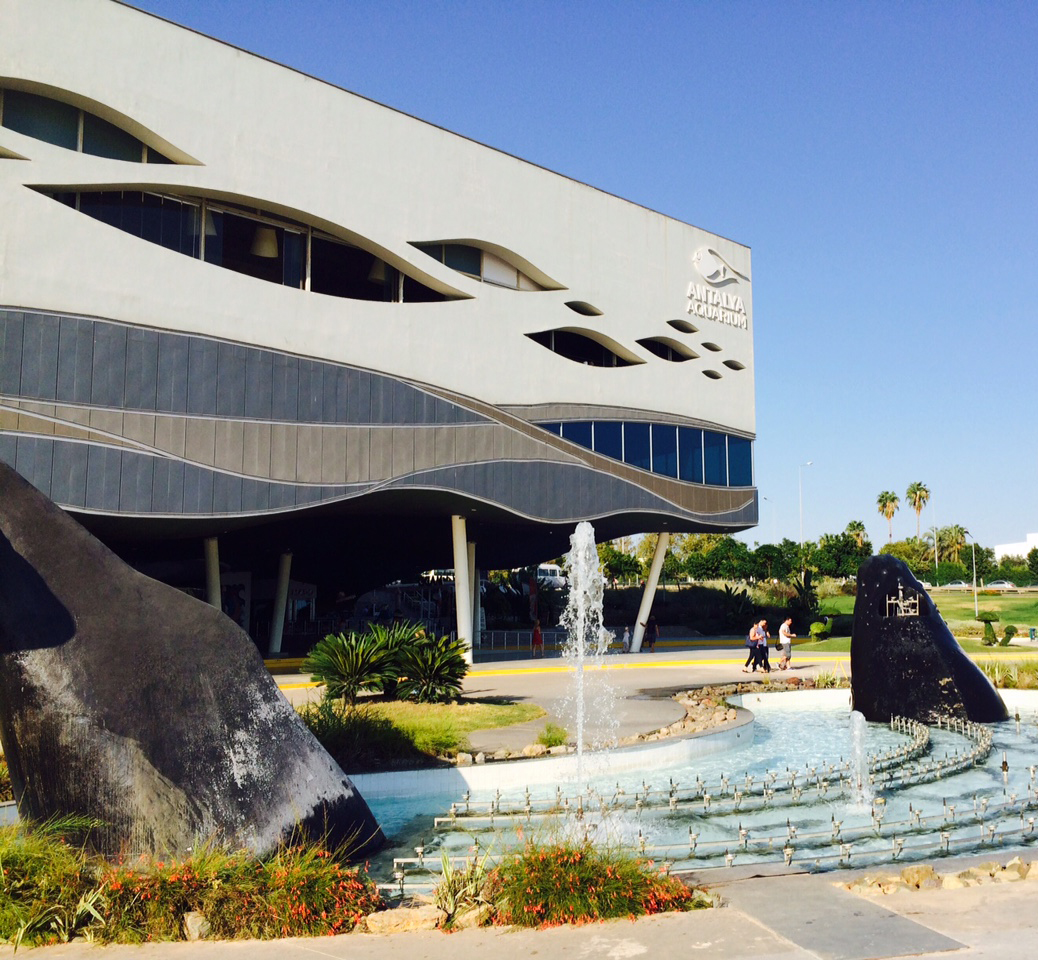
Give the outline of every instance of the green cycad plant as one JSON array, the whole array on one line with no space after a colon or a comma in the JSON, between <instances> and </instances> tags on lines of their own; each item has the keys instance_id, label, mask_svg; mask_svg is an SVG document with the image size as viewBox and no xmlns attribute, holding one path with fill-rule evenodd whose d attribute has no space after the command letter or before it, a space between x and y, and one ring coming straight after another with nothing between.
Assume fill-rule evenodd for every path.
<instances>
[{"instance_id":1,"label":"green cycad plant","mask_svg":"<svg viewBox=\"0 0 1038 960\"><path fill-rule=\"evenodd\" d=\"M368 636L372 637L381 648L387 652L388 664L382 672L380 683L380 688L387 699L395 699L398 695L398 683L401 672L401 655L415 643L423 642L426 637L425 629L420 624L409 621L400 621L389 625L377 624L369 625Z\"/></svg>"},{"instance_id":2,"label":"green cycad plant","mask_svg":"<svg viewBox=\"0 0 1038 960\"><path fill-rule=\"evenodd\" d=\"M448 701L460 695L462 682L468 669L464 654L466 648L463 640L443 636L439 638L422 635L400 650L397 660L400 678L397 693L402 698L426 703Z\"/></svg>"},{"instance_id":3,"label":"green cycad plant","mask_svg":"<svg viewBox=\"0 0 1038 960\"><path fill-rule=\"evenodd\" d=\"M353 706L361 689L384 689L387 675L396 671L391 652L382 641L371 633L359 635L352 632L348 634L329 634L316 644L302 664L302 669L310 674L317 683L325 687L325 697L339 699Z\"/></svg>"}]
</instances>

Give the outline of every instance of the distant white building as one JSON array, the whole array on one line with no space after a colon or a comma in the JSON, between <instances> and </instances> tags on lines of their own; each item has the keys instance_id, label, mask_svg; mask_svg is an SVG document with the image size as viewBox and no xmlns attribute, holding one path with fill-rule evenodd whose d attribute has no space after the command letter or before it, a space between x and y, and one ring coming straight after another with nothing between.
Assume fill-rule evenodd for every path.
<instances>
[{"instance_id":1,"label":"distant white building","mask_svg":"<svg viewBox=\"0 0 1038 960\"><path fill-rule=\"evenodd\" d=\"M1038 533L1028 533L1026 541L1022 542L999 545L994 546L995 558L996 562L1000 562L1004 556L1022 556L1026 558L1028 553L1033 549L1038 548Z\"/></svg>"}]
</instances>

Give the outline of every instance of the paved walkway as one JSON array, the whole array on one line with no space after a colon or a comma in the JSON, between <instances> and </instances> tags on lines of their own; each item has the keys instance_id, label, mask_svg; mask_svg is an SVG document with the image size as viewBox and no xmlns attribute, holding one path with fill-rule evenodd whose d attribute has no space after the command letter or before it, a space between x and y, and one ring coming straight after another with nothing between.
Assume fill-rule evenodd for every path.
<instances>
[{"instance_id":1,"label":"paved walkway","mask_svg":"<svg viewBox=\"0 0 1038 960\"><path fill-rule=\"evenodd\" d=\"M651 732L682 718L685 710L671 698L676 693L704 685L764 679L760 674L750 675L743 672L746 651L726 639L702 640L685 645L680 641L666 641L658 645L656 653L609 654L603 660L609 683L618 691L618 737ZM567 727L565 700L571 691L572 672L559 657L475 663L465 681L464 694L473 697L498 697L536 703L546 710L546 716L523 724L476 732L468 736L474 751L492 753L500 748L516 750L536 741L548 721ZM785 671L772 670L770 679L808 678L826 670L840 676L849 676L849 654L812 654L806 645L794 647L792 669ZM319 699L321 693L304 674L285 674L274 677L283 691L293 704Z\"/></svg>"}]
</instances>

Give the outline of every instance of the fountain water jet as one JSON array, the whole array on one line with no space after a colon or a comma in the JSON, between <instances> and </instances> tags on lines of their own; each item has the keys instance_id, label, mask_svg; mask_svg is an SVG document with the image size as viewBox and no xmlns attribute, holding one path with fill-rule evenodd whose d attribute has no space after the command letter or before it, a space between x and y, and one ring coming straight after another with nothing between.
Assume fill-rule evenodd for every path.
<instances>
[{"instance_id":1,"label":"fountain water jet","mask_svg":"<svg viewBox=\"0 0 1038 960\"><path fill-rule=\"evenodd\" d=\"M566 703L573 715L576 736L577 782L584 783L584 753L586 748L611 745L616 739L615 693L602 672L603 657L613 636L603 626L603 593L605 580L600 568L593 527L589 522L581 521L570 538L571 549L566 558L568 601L560 622L567 630L567 638L563 647L563 658L571 665L573 678L572 691Z\"/></svg>"}]
</instances>

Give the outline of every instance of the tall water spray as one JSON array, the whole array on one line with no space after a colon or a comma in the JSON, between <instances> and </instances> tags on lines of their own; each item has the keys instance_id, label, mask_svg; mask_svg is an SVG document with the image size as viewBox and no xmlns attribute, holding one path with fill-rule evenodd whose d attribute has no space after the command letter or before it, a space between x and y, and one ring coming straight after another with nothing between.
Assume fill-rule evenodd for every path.
<instances>
[{"instance_id":1,"label":"tall water spray","mask_svg":"<svg viewBox=\"0 0 1038 960\"><path fill-rule=\"evenodd\" d=\"M601 571L592 524L582 520L570 538L571 549L566 558L568 598L560 623L568 630L562 656L572 667L573 681L570 702L576 729L577 782L584 781L583 757L586 746L606 746L615 736L616 726L615 695L600 669L592 673L593 668L602 666L603 656L613 636L603 627L603 594L605 579Z\"/></svg>"},{"instance_id":2,"label":"tall water spray","mask_svg":"<svg viewBox=\"0 0 1038 960\"><path fill-rule=\"evenodd\" d=\"M852 798L859 805L867 805L871 803L874 793L869 780L869 760L866 747L867 721L862 713L856 710L851 712L850 717L851 749L851 769L850 774L854 781L854 788L852 792Z\"/></svg>"}]
</instances>

